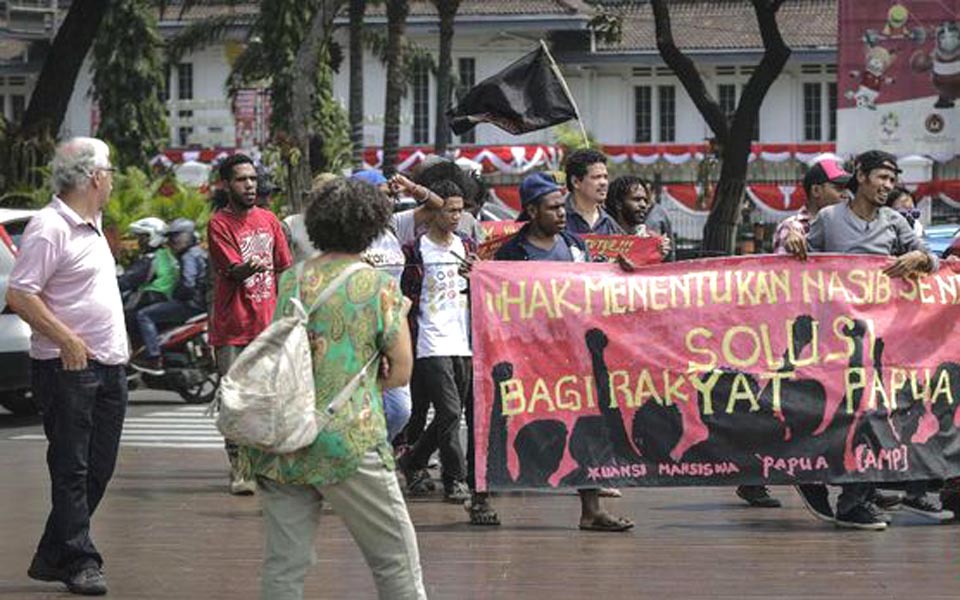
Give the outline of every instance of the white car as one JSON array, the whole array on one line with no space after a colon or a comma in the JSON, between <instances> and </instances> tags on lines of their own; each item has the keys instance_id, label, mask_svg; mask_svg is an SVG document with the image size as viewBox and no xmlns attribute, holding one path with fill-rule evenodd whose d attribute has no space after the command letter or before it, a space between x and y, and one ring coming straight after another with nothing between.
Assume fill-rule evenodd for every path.
<instances>
[{"instance_id":1,"label":"white car","mask_svg":"<svg viewBox=\"0 0 960 600\"><path fill-rule=\"evenodd\" d=\"M31 364L29 354L31 332L28 325L6 305L7 282L12 269L20 236L30 219L38 211L30 210L0 208L0 366L0 405L16 415L33 414L37 412L37 407L33 399L30 377Z\"/></svg>"}]
</instances>

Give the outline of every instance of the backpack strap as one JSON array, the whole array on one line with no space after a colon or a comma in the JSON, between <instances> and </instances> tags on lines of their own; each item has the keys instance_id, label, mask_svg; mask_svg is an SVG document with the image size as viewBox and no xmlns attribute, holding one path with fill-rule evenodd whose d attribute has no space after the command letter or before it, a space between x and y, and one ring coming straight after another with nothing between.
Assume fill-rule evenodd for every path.
<instances>
[{"instance_id":1,"label":"backpack strap","mask_svg":"<svg viewBox=\"0 0 960 600\"><path fill-rule=\"evenodd\" d=\"M374 354L364 365L359 371L328 404L324 409L316 412L321 416L320 427L321 432L325 426L341 408L345 404L350 400L359 385L365 378L370 367L379 361L382 353L379 349Z\"/></svg>"}]
</instances>

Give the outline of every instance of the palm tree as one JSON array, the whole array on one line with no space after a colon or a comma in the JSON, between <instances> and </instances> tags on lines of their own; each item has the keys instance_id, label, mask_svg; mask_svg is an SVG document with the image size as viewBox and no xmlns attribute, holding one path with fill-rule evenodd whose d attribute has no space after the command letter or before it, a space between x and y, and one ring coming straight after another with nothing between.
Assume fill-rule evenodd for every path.
<instances>
[{"instance_id":1,"label":"palm tree","mask_svg":"<svg viewBox=\"0 0 960 600\"><path fill-rule=\"evenodd\" d=\"M436 74L436 88L437 96L436 107L434 151L438 154L445 154L450 138L450 132L446 112L450 104L452 85L452 44L454 33L454 22L461 0L431 0L438 12L440 25L439 34L439 49L438 66Z\"/></svg>"},{"instance_id":2,"label":"palm tree","mask_svg":"<svg viewBox=\"0 0 960 600\"><path fill-rule=\"evenodd\" d=\"M349 77L349 112L350 134L352 149L351 163L358 168L362 166L364 138L363 133L364 110L363 99L363 52L364 48L363 31L363 24L366 5L366 0L350 0L349 11L349 60L350 64Z\"/></svg>"},{"instance_id":3,"label":"palm tree","mask_svg":"<svg viewBox=\"0 0 960 600\"><path fill-rule=\"evenodd\" d=\"M387 20L387 76L384 119L383 158L382 168L385 174L392 174L395 169L399 142L399 133L401 101L406 84L403 64L403 41L406 21L409 11L409 0L386 0Z\"/></svg>"}]
</instances>

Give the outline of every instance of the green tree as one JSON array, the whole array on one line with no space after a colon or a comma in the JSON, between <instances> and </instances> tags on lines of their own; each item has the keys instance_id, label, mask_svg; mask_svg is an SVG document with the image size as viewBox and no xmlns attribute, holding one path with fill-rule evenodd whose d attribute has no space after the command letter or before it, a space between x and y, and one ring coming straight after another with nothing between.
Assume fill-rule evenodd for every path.
<instances>
[{"instance_id":1,"label":"green tree","mask_svg":"<svg viewBox=\"0 0 960 600\"><path fill-rule=\"evenodd\" d=\"M409 0L386 0L387 22L387 63L383 147L383 159L382 168L385 174L394 173L398 152L401 100L404 94L406 83L404 64L403 45L406 21L409 11Z\"/></svg>"},{"instance_id":2,"label":"green tree","mask_svg":"<svg viewBox=\"0 0 960 600\"><path fill-rule=\"evenodd\" d=\"M439 19L439 44L438 63L436 73L436 96L435 131L434 149L437 154L445 154L450 140L450 130L446 112L450 106L452 87L452 46L454 34L454 21L462 0L430 0L438 11Z\"/></svg>"},{"instance_id":3,"label":"green tree","mask_svg":"<svg viewBox=\"0 0 960 600\"><path fill-rule=\"evenodd\" d=\"M155 155L168 135L164 109L159 94L164 85L163 41L159 34L155 15L149 0L114 0L103 19L99 33L93 45L93 97L99 106L101 119L97 135L115 145L119 165L146 167L150 158Z\"/></svg>"},{"instance_id":4,"label":"green tree","mask_svg":"<svg viewBox=\"0 0 960 600\"><path fill-rule=\"evenodd\" d=\"M367 0L350 0L349 9L349 108L350 136L352 147L352 153L351 164L357 168L362 167L364 140L363 134L364 120L363 89L363 53L364 49L363 30L363 23Z\"/></svg>"}]
</instances>

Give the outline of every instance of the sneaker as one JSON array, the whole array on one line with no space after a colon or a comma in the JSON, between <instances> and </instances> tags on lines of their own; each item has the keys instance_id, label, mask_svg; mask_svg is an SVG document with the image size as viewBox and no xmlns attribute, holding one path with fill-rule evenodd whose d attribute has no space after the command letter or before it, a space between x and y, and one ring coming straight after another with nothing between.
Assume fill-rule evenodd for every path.
<instances>
[{"instance_id":1,"label":"sneaker","mask_svg":"<svg viewBox=\"0 0 960 600\"><path fill-rule=\"evenodd\" d=\"M876 531L881 531L887 529L887 523L879 518L867 505L859 505L844 513L838 513L835 520L835 525L840 528L845 528Z\"/></svg>"},{"instance_id":2,"label":"sneaker","mask_svg":"<svg viewBox=\"0 0 960 600\"><path fill-rule=\"evenodd\" d=\"M835 517L834 512L829 502L829 493L825 485L811 484L802 484L795 487L804 505L813 516L818 519L827 522L835 522Z\"/></svg>"},{"instance_id":3,"label":"sneaker","mask_svg":"<svg viewBox=\"0 0 960 600\"><path fill-rule=\"evenodd\" d=\"M78 571L69 577L65 582L69 591L74 594L94 596L99 595L103 595L107 593L107 587L105 578L101 570L96 567L88 567Z\"/></svg>"},{"instance_id":4,"label":"sneaker","mask_svg":"<svg viewBox=\"0 0 960 600\"><path fill-rule=\"evenodd\" d=\"M237 496L246 496L253 495L256 490L256 485L255 481L244 477L239 471L240 470L232 466L230 476L230 481L229 488L230 494Z\"/></svg>"},{"instance_id":5,"label":"sneaker","mask_svg":"<svg viewBox=\"0 0 960 600\"><path fill-rule=\"evenodd\" d=\"M149 375L161 376L165 373L162 362L162 358L158 356L159 357L139 357L130 362L130 366L136 370Z\"/></svg>"},{"instance_id":6,"label":"sneaker","mask_svg":"<svg viewBox=\"0 0 960 600\"><path fill-rule=\"evenodd\" d=\"M879 520L883 521L888 524L892 523L893 519L891 513L886 511L871 501L867 501L865 507Z\"/></svg>"},{"instance_id":7,"label":"sneaker","mask_svg":"<svg viewBox=\"0 0 960 600\"><path fill-rule=\"evenodd\" d=\"M960 518L960 491L951 489L951 490L944 489L940 494L940 498L943 508L953 513L955 518Z\"/></svg>"},{"instance_id":8,"label":"sneaker","mask_svg":"<svg viewBox=\"0 0 960 600\"><path fill-rule=\"evenodd\" d=\"M407 482L407 491L410 496L421 496L428 495L436 490L436 486L432 479L431 475L427 469L414 470L410 474L405 473L405 478Z\"/></svg>"},{"instance_id":9,"label":"sneaker","mask_svg":"<svg viewBox=\"0 0 960 600\"><path fill-rule=\"evenodd\" d=\"M470 499L471 497L471 493L467 485L461 481L455 482L445 489L444 496L444 501L450 503L461 504Z\"/></svg>"},{"instance_id":10,"label":"sneaker","mask_svg":"<svg viewBox=\"0 0 960 600\"><path fill-rule=\"evenodd\" d=\"M946 521L954 518L954 514L952 511L943 509L939 502L932 499L926 495L916 498L905 497L902 501L902 507L904 511L908 511L937 521Z\"/></svg>"},{"instance_id":11,"label":"sneaker","mask_svg":"<svg viewBox=\"0 0 960 600\"><path fill-rule=\"evenodd\" d=\"M900 494L883 494L877 489L869 500L874 504L884 511L897 510L899 509L903 498Z\"/></svg>"},{"instance_id":12,"label":"sneaker","mask_svg":"<svg viewBox=\"0 0 960 600\"><path fill-rule=\"evenodd\" d=\"M68 580L68 573L63 569L53 566L39 554L35 554L29 567L27 573L30 578L35 580L49 582L62 582Z\"/></svg>"},{"instance_id":13,"label":"sneaker","mask_svg":"<svg viewBox=\"0 0 960 600\"><path fill-rule=\"evenodd\" d=\"M767 487L760 485L741 485L736 490L736 495L748 503L751 507L768 508L777 508L781 507L781 502L770 495Z\"/></svg>"}]
</instances>

